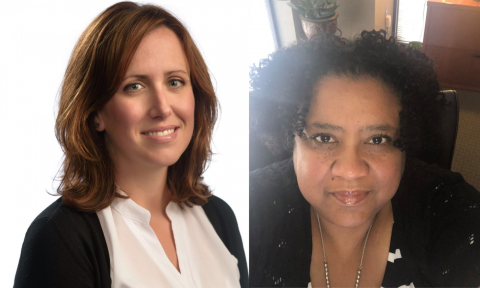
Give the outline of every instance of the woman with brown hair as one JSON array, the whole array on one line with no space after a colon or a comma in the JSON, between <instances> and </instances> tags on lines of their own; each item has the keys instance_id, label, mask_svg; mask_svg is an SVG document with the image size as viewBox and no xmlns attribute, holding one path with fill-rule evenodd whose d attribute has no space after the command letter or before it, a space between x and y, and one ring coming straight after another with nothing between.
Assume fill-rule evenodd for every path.
<instances>
[{"instance_id":1,"label":"woman with brown hair","mask_svg":"<svg viewBox=\"0 0 480 288\"><path fill-rule=\"evenodd\" d=\"M248 287L248 276L242 242L234 214L227 204L211 194L201 177L211 156L210 144L217 113L217 101L206 64L185 27L173 16L163 9L152 5L140 5L130 2L122 2L109 7L90 24L77 42L68 65L62 86L58 117L56 121L56 136L65 154L58 193L62 196L39 215L31 225L26 234L13 287Z\"/></svg>"}]
</instances>

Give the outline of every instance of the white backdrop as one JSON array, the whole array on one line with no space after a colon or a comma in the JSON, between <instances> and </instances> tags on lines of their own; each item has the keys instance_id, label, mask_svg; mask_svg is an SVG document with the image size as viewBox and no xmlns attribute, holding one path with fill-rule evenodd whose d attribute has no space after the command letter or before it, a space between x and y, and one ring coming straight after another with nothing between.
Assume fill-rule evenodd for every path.
<instances>
[{"instance_id":1,"label":"white backdrop","mask_svg":"<svg viewBox=\"0 0 480 288\"><path fill-rule=\"evenodd\" d=\"M26 230L37 215L57 198L49 195L45 191L55 192L58 184L52 180L60 167L63 154L54 135L54 124L57 111L57 95L68 60L74 45L81 33L98 14L117 1L101 0L72 0L66 1L44 0L18 1L0 0L0 78L3 84L0 90L0 186L1 190L0 213L0 287L12 287L22 245ZM200 49L214 78L214 83L222 110L214 136L214 157L204 179L214 189L214 194L222 198L233 208L238 221L248 259L248 97L248 66L274 51L274 45L263 0L230 1L224 0L156 0L148 3L160 5L172 12L186 25Z\"/></svg>"}]
</instances>

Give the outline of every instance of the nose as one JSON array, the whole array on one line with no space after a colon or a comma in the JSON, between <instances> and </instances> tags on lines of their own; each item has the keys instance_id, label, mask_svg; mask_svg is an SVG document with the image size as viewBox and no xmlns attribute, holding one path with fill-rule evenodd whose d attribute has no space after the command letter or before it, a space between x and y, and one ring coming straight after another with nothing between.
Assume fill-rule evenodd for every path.
<instances>
[{"instance_id":1,"label":"nose","mask_svg":"<svg viewBox=\"0 0 480 288\"><path fill-rule=\"evenodd\" d=\"M170 116L172 113L171 101L169 93L161 88L158 88L153 90L152 91L151 99L152 103L151 108L149 113L152 118L156 118L159 117L164 119Z\"/></svg>"},{"instance_id":2,"label":"nose","mask_svg":"<svg viewBox=\"0 0 480 288\"><path fill-rule=\"evenodd\" d=\"M345 148L337 152L338 153L333 162L331 166L331 172L334 177L341 177L346 180L354 180L363 177L367 175L369 171L369 166L356 147L352 147L348 148Z\"/></svg>"}]
</instances>

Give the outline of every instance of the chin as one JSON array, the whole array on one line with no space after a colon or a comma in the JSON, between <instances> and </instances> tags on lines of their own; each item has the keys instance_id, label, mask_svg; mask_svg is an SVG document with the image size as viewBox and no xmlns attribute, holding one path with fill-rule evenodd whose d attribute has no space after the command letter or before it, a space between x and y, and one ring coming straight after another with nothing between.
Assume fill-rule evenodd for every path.
<instances>
[{"instance_id":1,"label":"chin","mask_svg":"<svg viewBox=\"0 0 480 288\"><path fill-rule=\"evenodd\" d=\"M370 222L371 220L372 215L368 213L357 211L359 212L349 212L341 211L343 212L336 213L333 215L327 218L328 220L338 226L346 228L352 228L357 227L363 225L367 222Z\"/></svg>"},{"instance_id":2,"label":"chin","mask_svg":"<svg viewBox=\"0 0 480 288\"><path fill-rule=\"evenodd\" d=\"M339 221L335 221L334 223L339 226L341 227L348 228L352 228L360 226L364 224L368 221L370 221L367 219L339 219Z\"/></svg>"},{"instance_id":3,"label":"chin","mask_svg":"<svg viewBox=\"0 0 480 288\"><path fill-rule=\"evenodd\" d=\"M158 166L165 167L169 167L173 165L178 162L179 158L180 157L173 159L167 159L169 160L163 159L162 160L162 161L157 162L158 164Z\"/></svg>"},{"instance_id":4,"label":"chin","mask_svg":"<svg viewBox=\"0 0 480 288\"><path fill-rule=\"evenodd\" d=\"M181 155L174 155L168 154L170 155L156 155L152 157L147 160L148 161L150 166L153 166L154 170L156 168L168 167L173 165L178 162L179 159Z\"/></svg>"}]
</instances>

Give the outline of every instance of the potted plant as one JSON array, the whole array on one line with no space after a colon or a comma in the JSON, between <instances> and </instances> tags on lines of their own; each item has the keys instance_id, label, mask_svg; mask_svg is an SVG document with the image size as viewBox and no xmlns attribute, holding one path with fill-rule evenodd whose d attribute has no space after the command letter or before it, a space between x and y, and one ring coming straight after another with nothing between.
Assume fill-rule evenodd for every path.
<instances>
[{"instance_id":1,"label":"potted plant","mask_svg":"<svg viewBox=\"0 0 480 288\"><path fill-rule=\"evenodd\" d=\"M338 12L335 10L340 6L336 4L336 0L279 0L282 1L289 1L287 4L295 10L299 15L302 23L302 27L306 35L310 39L314 35L322 34L327 32L334 33L337 31L337 22Z\"/></svg>"}]
</instances>

